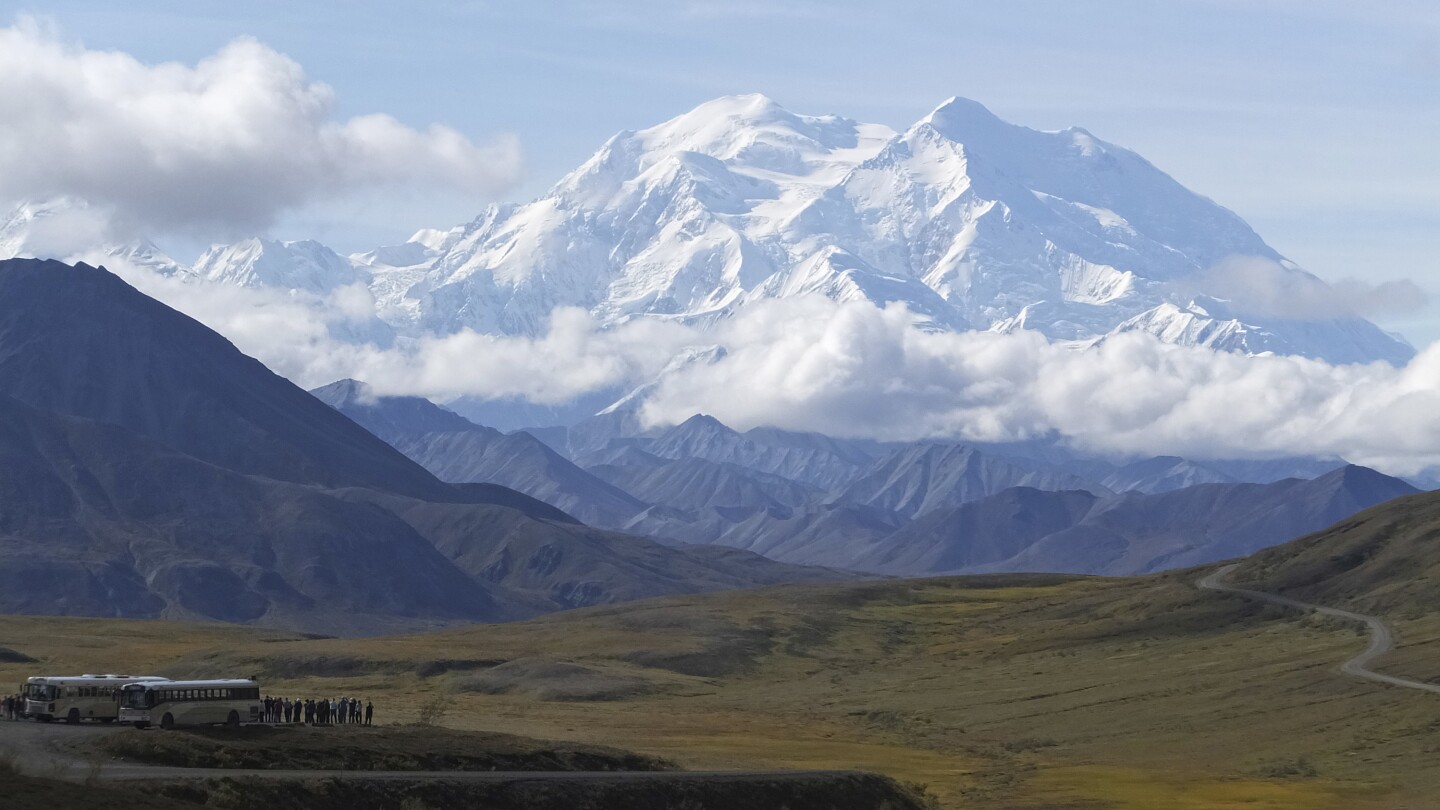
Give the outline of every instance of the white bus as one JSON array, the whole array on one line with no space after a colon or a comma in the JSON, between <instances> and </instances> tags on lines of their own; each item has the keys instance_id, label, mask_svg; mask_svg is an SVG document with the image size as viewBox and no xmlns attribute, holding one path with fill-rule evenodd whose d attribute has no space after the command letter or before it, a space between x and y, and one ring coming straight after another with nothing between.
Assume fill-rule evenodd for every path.
<instances>
[{"instance_id":1,"label":"white bus","mask_svg":"<svg viewBox=\"0 0 1440 810\"><path fill-rule=\"evenodd\" d=\"M260 687L254 680L214 680L143 682L132 683L121 688L119 718L122 723L131 723L137 728L145 728L154 723L167 730L175 727L219 724L238 725L242 722L255 722L261 719Z\"/></svg>"},{"instance_id":2,"label":"white bus","mask_svg":"<svg viewBox=\"0 0 1440 810\"><path fill-rule=\"evenodd\" d=\"M88 674L79 676L45 676L28 678L22 688L23 714L43 722L49 722L60 719L72 724L78 723L83 719L108 723L116 721L118 714L117 692L125 684L137 682L163 682L167 679L153 676L131 676L115 674Z\"/></svg>"}]
</instances>

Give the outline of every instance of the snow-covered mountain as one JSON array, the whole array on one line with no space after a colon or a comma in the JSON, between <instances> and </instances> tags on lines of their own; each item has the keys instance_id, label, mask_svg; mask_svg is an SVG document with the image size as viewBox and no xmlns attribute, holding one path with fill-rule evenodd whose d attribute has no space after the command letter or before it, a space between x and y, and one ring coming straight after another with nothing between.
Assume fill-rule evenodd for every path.
<instances>
[{"instance_id":1,"label":"snow-covered mountain","mask_svg":"<svg viewBox=\"0 0 1440 810\"><path fill-rule=\"evenodd\" d=\"M164 276L189 275L191 270L173 259L147 239L121 241L113 240L108 232L105 214L94 210L82 200L60 198L41 202L27 202L16 205L0 220L0 259L19 258L117 258L134 267L145 268Z\"/></svg>"},{"instance_id":2,"label":"snow-covered mountain","mask_svg":"<svg viewBox=\"0 0 1440 810\"><path fill-rule=\"evenodd\" d=\"M193 267L194 272L203 280L245 287L267 287L305 291L322 295L341 287L363 281L368 284L370 276L324 245L311 240L285 242L266 239L252 238L231 245L214 246L201 255Z\"/></svg>"},{"instance_id":3,"label":"snow-covered mountain","mask_svg":"<svg viewBox=\"0 0 1440 810\"><path fill-rule=\"evenodd\" d=\"M1122 332L1142 331L1167 342L1241 352L1295 354L1337 362L1408 361L1414 348L1359 317L1324 320L1288 319L1206 291L1206 272L1232 256L1257 257L1279 272L1321 284L1272 250L1239 216L1185 187L1138 155L1077 128L1045 133L1004 122L976 102L952 98L903 132L840 117L795 115L761 94L719 98L652 128L619 133L544 195L529 203L492 206L466 225L417 233L410 241L343 258L318 243L251 240L207 250L193 270L208 281L328 294L342 287L365 283L393 336L446 335L467 328L488 334L541 334L556 306L580 306L608 325L643 316L705 322L762 299L817 294L839 301L903 302L928 329L1033 330L1083 347ZM0 256L13 255L29 225L13 216L0 226ZM387 330L364 329L356 340Z\"/></svg>"},{"instance_id":4,"label":"snow-covered mountain","mask_svg":"<svg viewBox=\"0 0 1440 810\"><path fill-rule=\"evenodd\" d=\"M461 229L422 232L409 244L355 258L376 271L374 287L383 311L418 331L443 333L466 327L486 332L535 334L556 305L584 306L608 323L639 315L701 320L760 299L818 293L839 301L903 302L937 328L1034 329L1055 340L1094 341L1120 331L1145 331L1165 341L1253 353L1270 351L1347 362L1408 360L1412 347L1359 318L1317 322L1243 317L1244 307L1198 297L1188 282L1231 255L1259 257L1300 274L1234 213L1187 189L1136 154L1078 129L1044 133L1004 122L975 102L952 98L903 133L834 116L796 116L762 95L720 98L651 129L621 133L539 199L526 205L495 206Z\"/></svg>"}]
</instances>

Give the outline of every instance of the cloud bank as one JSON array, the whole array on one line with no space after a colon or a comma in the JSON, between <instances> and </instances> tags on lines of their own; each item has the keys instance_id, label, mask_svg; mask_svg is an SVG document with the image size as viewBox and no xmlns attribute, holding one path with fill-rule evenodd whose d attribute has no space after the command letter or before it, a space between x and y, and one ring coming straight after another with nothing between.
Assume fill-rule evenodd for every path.
<instances>
[{"instance_id":1,"label":"cloud bank","mask_svg":"<svg viewBox=\"0 0 1440 810\"><path fill-rule=\"evenodd\" d=\"M883 440L943 439L994 442L1053 437L1093 453L1133 456L1172 454L1198 458L1266 458L1292 455L1337 456L1395 474L1411 474L1440 466L1440 343L1424 350L1405 368L1376 364L1340 366L1298 357L1241 355L1164 344L1145 334L1123 334L1087 351L1049 342L1037 333L935 333L915 329L916 316L897 304L882 309L863 302L841 304L820 297L762 301L709 328L643 319L605 330L583 309L556 309L546 334L535 339L469 333L359 345L341 338L374 321L373 302L363 290L343 288L328 298L188 282L118 265L112 257L106 263L143 291L208 324L283 375L308 388L349 376L369 382L379 393L423 395L441 402L464 395L557 405L587 393L658 382L648 387L641 416L653 425L672 424L705 412L741 430L761 425ZM683 351L723 345L708 361L666 366Z\"/></svg>"},{"instance_id":2,"label":"cloud bank","mask_svg":"<svg viewBox=\"0 0 1440 810\"><path fill-rule=\"evenodd\" d=\"M1184 292L1211 296L1226 301L1233 312L1242 316L1269 317L1306 320L1318 320L1403 314L1421 310L1428 304L1428 296L1416 283L1406 278L1373 283L1346 277L1330 284L1308 273L1285 267L1274 261L1260 257L1238 256L1226 259L1193 278L1177 284Z\"/></svg>"},{"instance_id":3,"label":"cloud bank","mask_svg":"<svg viewBox=\"0 0 1440 810\"><path fill-rule=\"evenodd\" d=\"M67 43L35 20L23 19L0 34L0 200L80 198L124 215L127 225L144 229L243 232L264 229L280 212L316 200L371 186L418 185L491 193L507 187L518 177L519 149L511 137L480 145L441 124L417 131L386 115L367 115L336 121L334 92L325 84L308 79L298 63L251 38L239 38L192 66L175 63L148 65L125 53L93 50Z\"/></svg>"}]
</instances>

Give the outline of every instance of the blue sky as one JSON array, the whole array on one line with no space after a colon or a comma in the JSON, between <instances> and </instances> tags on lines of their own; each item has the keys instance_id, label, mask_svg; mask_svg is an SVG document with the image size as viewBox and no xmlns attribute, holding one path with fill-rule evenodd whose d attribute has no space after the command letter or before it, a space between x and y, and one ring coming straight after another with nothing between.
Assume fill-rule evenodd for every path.
<instances>
[{"instance_id":1,"label":"blue sky","mask_svg":"<svg viewBox=\"0 0 1440 810\"><path fill-rule=\"evenodd\" d=\"M120 49L148 62L196 62L238 36L250 35L297 60L311 77L335 87L339 117L384 111L417 128L443 122L480 141L505 132L517 135L525 155L523 178L502 198L529 199L580 162L614 131L648 126L721 94L760 91L799 113L836 113L904 128L951 94L977 99L1008 120L1048 130L1074 124L1137 151L1190 187L1239 212L1279 251L1325 278L1413 279L1430 294L1430 304L1375 319L1422 345L1440 338L1440 93L1440 3L1387 0L1379 10L1356 3L1218 0L1107 2L584 2L248 3L134 2L104 6L70 0L0 3L4 17L38 14L89 48ZM446 226L473 217L488 199L387 193L337 199L295 211L275 226L280 237L314 236L345 252L403 238L419 226Z\"/></svg>"}]
</instances>

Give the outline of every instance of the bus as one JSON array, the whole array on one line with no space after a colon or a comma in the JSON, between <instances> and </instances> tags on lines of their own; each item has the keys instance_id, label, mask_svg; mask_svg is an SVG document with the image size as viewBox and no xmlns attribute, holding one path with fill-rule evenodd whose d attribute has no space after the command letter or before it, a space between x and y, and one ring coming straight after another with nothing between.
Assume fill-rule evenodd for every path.
<instances>
[{"instance_id":1,"label":"bus","mask_svg":"<svg viewBox=\"0 0 1440 810\"><path fill-rule=\"evenodd\" d=\"M114 722L118 716L117 692L123 685L136 682L163 682L168 679L155 676L132 676L116 674L87 674L79 676L44 676L28 678L22 687L23 715L46 723L59 719L74 725L83 720L94 720L106 723Z\"/></svg>"},{"instance_id":2,"label":"bus","mask_svg":"<svg viewBox=\"0 0 1440 810\"><path fill-rule=\"evenodd\" d=\"M122 723L130 723L140 730L154 724L167 730L177 727L221 724L236 726L243 722L258 722L262 715L259 684L252 680L237 679L233 680L203 680L130 683L121 689L119 705L119 718Z\"/></svg>"}]
</instances>

